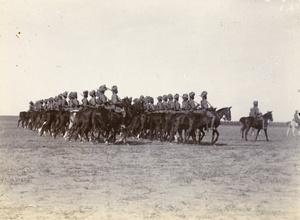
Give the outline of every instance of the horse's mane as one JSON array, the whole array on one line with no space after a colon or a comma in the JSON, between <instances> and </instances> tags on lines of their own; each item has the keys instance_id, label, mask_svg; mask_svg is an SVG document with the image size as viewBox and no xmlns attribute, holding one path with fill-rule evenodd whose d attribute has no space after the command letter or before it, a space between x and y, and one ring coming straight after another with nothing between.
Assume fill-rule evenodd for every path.
<instances>
[{"instance_id":1,"label":"horse's mane","mask_svg":"<svg viewBox=\"0 0 300 220\"><path fill-rule=\"evenodd\" d=\"M267 116L268 114L272 114L272 111L268 111L267 113L263 114L263 116Z\"/></svg>"},{"instance_id":2,"label":"horse's mane","mask_svg":"<svg viewBox=\"0 0 300 220\"><path fill-rule=\"evenodd\" d=\"M224 107L222 108L217 110L216 112L219 112L225 109L232 108L230 107Z\"/></svg>"}]
</instances>

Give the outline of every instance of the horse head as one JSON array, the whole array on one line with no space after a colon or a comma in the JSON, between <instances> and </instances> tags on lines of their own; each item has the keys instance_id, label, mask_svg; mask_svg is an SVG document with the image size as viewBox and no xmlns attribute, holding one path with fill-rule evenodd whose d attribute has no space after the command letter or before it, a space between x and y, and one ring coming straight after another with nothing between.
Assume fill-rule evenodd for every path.
<instances>
[{"instance_id":1,"label":"horse head","mask_svg":"<svg viewBox=\"0 0 300 220\"><path fill-rule=\"evenodd\" d=\"M122 101L124 107L130 107L131 106L131 102L132 102L131 98L128 98L127 96L123 98Z\"/></svg>"},{"instance_id":2,"label":"horse head","mask_svg":"<svg viewBox=\"0 0 300 220\"><path fill-rule=\"evenodd\" d=\"M272 123L273 119L272 111L268 111L267 113L263 115L263 118L268 121L269 119Z\"/></svg>"},{"instance_id":3,"label":"horse head","mask_svg":"<svg viewBox=\"0 0 300 220\"><path fill-rule=\"evenodd\" d=\"M220 119L224 118L226 120L231 121L231 108L233 107L226 107L222 108L216 111L216 113Z\"/></svg>"}]
</instances>

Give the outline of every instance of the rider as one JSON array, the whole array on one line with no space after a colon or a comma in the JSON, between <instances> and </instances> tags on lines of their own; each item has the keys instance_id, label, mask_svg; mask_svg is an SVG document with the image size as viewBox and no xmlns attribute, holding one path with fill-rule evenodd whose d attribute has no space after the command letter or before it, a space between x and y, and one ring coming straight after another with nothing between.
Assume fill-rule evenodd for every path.
<instances>
[{"instance_id":1,"label":"rider","mask_svg":"<svg viewBox=\"0 0 300 220\"><path fill-rule=\"evenodd\" d=\"M82 103L83 107L86 107L89 103L87 97L88 99L88 91L86 90L84 91L83 92L83 96Z\"/></svg>"},{"instance_id":2,"label":"rider","mask_svg":"<svg viewBox=\"0 0 300 220\"><path fill-rule=\"evenodd\" d=\"M180 111L181 107L180 108L179 98L179 94L175 94L174 97L174 98L175 111Z\"/></svg>"},{"instance_id":3,"label":"rider","mask_svg":"<svg viewBox=\"0 0 300 220\"><path fill-rule=\"evenodd\" d=\"M188 109L194 111L192 110L196 110L199 105L197 104L196 106L194 99L195 93L194 92L190 92L189 95L188 105Z\"/></svg>"},{"instance_id":4,"label":"rider","mask_svg":"<svg viewBox=\"0 0 300 220\"><path fill-rule=\"evenodd\" d=\"M298 125L300 128L300 121L299 114L300 114L298 110L295 110L294 119L294 120Z\"/></svg>"},{"instance_id":5,"label":"rider","mask_svg":"<svg viewBox=\"0 0 300 220\"><path fill-rule=\"evenodd\" d=\"M35 110L34 105L35 104L31 101L28 103L30 104L29 107L29 111L34 111Z\"/></svg>"},{"instance_id":6,"label":"rider","mask_svg":"<svg viewBox=\"0 0 300 220\"><path fill-rule=\"evenodd\" d=\"M154 105L154 101L153 97L150 97L150 95L147 99L148 104L147 105L147 110L148 112L152 112L156 110L156 106Z\"/></svg>"},{"instance_id":7,"label":"rider","mask_svg":"<svg viewBox=\"0 0 300 220\"><path fill-rule=\"evenodd\" d=\"M162 96L158 96L157 99L158 101L156 105L156 109L158 110L162 110L163 109L162 104Z\"/></svg>"},{"instance_id":8,"label":"rider","mask_svg":"<svg viewBox=\"0 0 300 220\"><path fill-rule=\"evenodd\" d=\"M173 100L173 95L172 94L168 94L168 96L167 96L169 100L168 103L168 110L175 110L175 104Z\"/></svg>"},{"instance_id":9,"label":"rider","mask_svg":"<svg viewBox=\"0 0 300 220\"><path fill-rule=\"evenodd\" d=\"M205 115L208 117L212 118L211 123L210 129L212 130L216 129L214 127L215 118L216 118L214 113L213 112L213 108L207 100L207 94L209 94L205 91L203 91L200 96L202 97L201 103L201 107L205 110Z\"/></svg>"},{"instance_id":10,"label":"rider","mask_svg":"<svg viewBox=\"0 0 300 220\"><path fill-rule=\"evenodd\" d=\"M122 113L122 120L121 127L125 128L125 121L126 113L124 108L123 107L123 102L119 97L117 94L118 94L118 88L115 84L111 89L112 93L113 93L111 98L112 108L113 108L115 112L120 113Z\"/></svg>"},{"instance_id":11,"label":"rider","mask_svg":"<svg viewBox=\"0 0 300 220\"><path fill-rule=\"evenodd\" d=\"M62 108L67 108L68 104L68 102L66 101L68 94L68 93L66 90L63 94L62 92L62 105L61 103Z\"/></svg>"},{"instance_id":12,"label":"rider","mask_svg":"<svg viewBox=\"0 0 300 220\"><path fill-rule=\"evenodd\" d=\"M59 110L58 107L58 96L55 96L53 99L52 106L54 111L55 110Z\"/></svg>"},{"instance_id":13,"label":"rider","mask_svg":"<svg viewBox=\"0 0 300 220\"><path fill-rule=\"evenodd\" d=\"M260 121L261 121L262 125L262 129L265 129L264 120L262 116L262 114L259 109L258 106L258 101L254 101L253 104L253 108L251 108L250 114L249 112L250 117L254 117L255 120Z\"/></svg>"},{"instance_id":14,"label":"rider","mask_svg":"<svg viewBox=\"0 0 300 220\"><path fill-rule=\"evenodd\" d=\"M73 108L78 109L78 108L80 105L78 99L77 101L78 96L77 98L77 92L73 92L73 98L72 102L73 100L72 105Z\"/></svg>"},{"instance_id":15,"label":"rider","mask_svg":"<svg viewBox=\"0 0 300 220\"><path fill-rule=\"evenodd\" d=\"M89 105L93 106L94 108L96 105L96 94L95 90L91 90L93 91L90 91L89 96L90 94L91 98L89 101Z\"/></svg>"},{"instance_id":16,"label":"rider","mask_svg":"<svg viewBox=\"0 0 300 220\"><path fill-rule=\"evenodd\" d=\"M106 94L104 94L107 89L106 85L102 85L101 87L100 85L98 92L99 90L98 98L99 96L98 101L100 105L107 105L109 103L109 99L104 95Z\"/></svg>"},{"instance_id":17,"label":"rider","mask_svg":"<svg viewBox=\"0 0 300 220\"><path fill-rule=\"evenodd\" d=\"M48 102L49 100L48 99L44 99L44 110L49 110L48 107Z\"/></svg>"},{"instance_id":18,"label":"rider","mask_svg":"<svg viewBox=\"0 0 300 220\"><path fill-rule=\"evenodd\" d=\"M53 106L53 97L50 97L49 99L48 108L49 110L53 110L54 109Z\"/></svg>"},{"instance_id":19,"label":"rider","mask_svg":"<svg viewBox=\"0 0 300 220\"><path fill-rule=\"evenodd\" d=\"M163 109L163 110L167 110L168 108L168 101L167 103L168 99L168 96L167 95L163 95L162 99L163 99L162 105Z\"/></svg>"},{"instance_id":20,"label":"rider","mask_svg":"<svg viewBox=\"0 0 300 220\"><path fill-rule=\"evenodd\" d=\"M182 99L183 99L182 104L182 110L188 110L189 105L188 102L188 94L183 94Z\"/></svg>"}]
</instances>

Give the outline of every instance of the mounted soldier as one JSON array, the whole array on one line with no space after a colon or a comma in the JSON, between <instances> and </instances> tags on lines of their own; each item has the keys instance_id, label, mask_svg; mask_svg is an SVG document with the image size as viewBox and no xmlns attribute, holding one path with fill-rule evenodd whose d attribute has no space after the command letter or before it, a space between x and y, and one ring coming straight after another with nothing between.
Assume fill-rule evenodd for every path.
<instances>
[{"instance_id":1,"label":"mounted soldier","mask_svg":"<svg viewBox=\"0 0 300 220\"><path fill-rule=\"evenodd\" d=\"M168 96L167 95L163 95L162 100L163 100L162 104L163 110L167 110L168 108Z\"/></svg>"},{"instance_id":2,"label":"mounted soldier","mask_svg":"<svg viewBox=\"0 0 300 220\"><path fill-rule=\"evenodd\" d=\"M43 110L43 100L38 100L35 104L35 109L36 111L40 111Z\"/></svg>"},{"instance_id":3,"label":"mounted soldier","mask_svg":"<svg viewBox=\"0 0 300 220\"><path fill-rule=\"evenodd\" d=\"M188 105L188 109L193 111L198 109L197 108L199 105L198 104L196 105L194 100L195 94L194 92L190 92L189 95Z\"/></svg>"},{"instance_id":4,"label":"mounted soldier","mask_svg":"<svg viewBox=\"0 0 300 220\"><path fill-rule=\"evenodd\" d=\"M168 104L168 108L167 106L168 110L175 110L175 105L173 99L173 95L172 94L168 94L168 101L169 99Z\"/></svg>"},{"instance_id":5,"label":"mounted soldier","mask_svg":"<svg viewBox=\"0 0 300 220\"><path fill-rule=\"evenodd\" d=\"M262 125L262 129L265 129L263 116L258 107L258 101L254 101L253 103L253 107L252 107L250 112L249 115L249 116L254 118L254 123L261 123Z\"/></svg>"},{"instance_id":6,"label":"mounted soldier","mask_svg":"<svg viewBox=\"0 0 300 220\"><path fill-rule=\"evenodd\" d=\"M78 98L77 93L78 92L73 92L73 96L72 105L73 109L78 109L80 106L80 104L77 98Z\"/></svg>"},{"instance_id":7,"label":"mounted soldier","mask_svg":"<svg viewBox=\"0 0 300 220\"><path fill-rule=\"evenodd\" d=\"M53 110L54 109L53 106L53 97L50 97L49 100L48 106L48 110Z\"/></svg>"},{"instance_id":8,"label":"mounted soldier","mask_svg":"<svg viewBox=\"0 0 300 220\"><path fill-rule=\"evenodd\" d=\"M116 113L120 113L122 114L122 118L121 127L125 128L125 121L126 113L124 108L123 107L123 102L119 97L117 94L118 94L118 89L116 85L115 85L111 88L112 94L113 92L111 99L112 108Z\"/></svg>"},{"instance_id":9,"label":"mounted soldier","mask_svg":"<svg viewBox=\"0 0 300 220\"><path fill-rule=\"evenodd\" d=\"M35 110L34 104L31 100L29 103L29 111L31 112Z\"/></svg>"},{"instance_id":10,"label":"mounted soldier","mask_svg":"<svg viewBox=\"0 0 300 220\"><path fill-rule=\"evenodd\" d=\"M179 94L175 94L174 97L174 101L175 111L180 111L181 107L180 108L179 98Z\"/></svg>"},{"instance_id":11,"label":"mounted soldier","mask_svg":"<svg viewBox=\"0 0 300 220\"><path fill-rule=\"evenodd\" d=\"M108 105L110 101L109 100L105 95L105 93L104 95L105 91L109 88L106 87L106 85L103 85L99 87L98 94L98 103L102 106Z\"/></svg>"},{"instance_id":12,"label":"mounted soldier","mask_svg":"<svg viewBox=\"0 0 300 220\"><path fill-rule=\"evenodd\" d=\"M78 110L78 109L80 105L78 100L77 99L77 92L70 92L69 97L69 101L68 106L70 111L74 110Z\"/></svg>"},{"instance_id":13,"label":"mounted soldier","mask_svg":"<svg viewBox=\"0 0 300 220\"><path fill-rule=\"evenodd\" d=\"M216 129L214 128L215 118L216 118L213 106L211 106L211 105L207 100L207 94L209 94L205 91L203 91L200 96L202 97L201 104L201 106L204 110L203 115L211 118L211 124L210 129L212 130ZM207 120L206 123L207 125Z\"/></svg>"},{"instance_id":14,"label":"mounted soldier","mask_svg":"<svg viewBox=\"0 0 300 220\"><path fill-rule=\"evenodd\" d=\"M83 90L83 94L82 105L83 107L87 107L87 106L89 103L88 98L87 100L88 96L88 92L86 89L84 92Z\"/></svg>"},{"instance_id":15,"label":"mounted soldier","mask_svg":"<svg viewBox=\"0 0 300 220\"><path fill-rule=\"evenodd\" d=\"M149 97L146 98L147 102L147 112L152 112L156 110L156 106L154 104L154 99L153 98L149 96Z\"/></svg>"},{"instance_id":16,"label":"mounted soldier","mask_svg":"<svg viewBox=\"0 0 300 220\"><path fill-rule=\"evenodd\" d=\"M300 116L299 118L300 114L298 110L295 110L294 117L294 119L293 119L298 125L299 128L300 126Z\"/></svg>"},{"instance_id":17,"label":"mounted soldier","mask_svg":"<svg viewBox=\"0 0 300 220\"><path fill-rule=\"evenodd\" d=\"M58 96L55 96L53 99L53 110L59 110L58 107L59 109L58 104Z\"/></svg>"},{"instance_id":18,"label":"mounted soldier","mask_svg":"<svg viewBox=\"0 0 300 220\"><path fill-rule=\"evenodd\" d=\"M95 90L91 90L93 91L90 91L89 96L90 94L91 98L89 101L89 105L95 107L96 105L96 94Z\"/></svg>"},{"instance_id":19,"label":"mounted soldier","mask_svg":"<svg viewBox=\"0 0 300 220\"><path fill-rule=\"evenodd\" d=\"M63 95L61 94L58 95L58 99L57 103L58 105L58 109L61 109L63 105L63 101L62 98L63 100Z\"/></svg>"},{"instance_id":20,"label":"mounted soldier","mask_svg":"<svg viewBox=\"0 0 300 220\"><path fill-rule=\"evenodd\" d=\"M182 99L183 99L182 104L182 108L181 106L182 110L188 110L189 109L188 98L188 94L183 94Z\"/></svg>"},{"instance_id":21,"label":"mounted soldier","mask_svg":"<svg viewBox=\"0 0 300 220\"><path fill-rule=\"evenodd\" d=\"M44 99L44 103L43 107L46 112L48 109L48 99Z\"/></svg>"},{"instance_id":22,"label":"mounted soldier","mask_svg":"<svg viewBox=\"0 0 300 220\"><path fill-rule=\"evenodd\" d=\"M158 101L156 105L156 108L158 111L163 110L162 100L162 96L158 96L157 99Z\"/></svg>"},{"instance_id":23,"label":"mounted soldier","mask_svg":"<svg viewBox=\"0 0 300 220\"><path fill-rule=\"evenodd\" d=\"M68 94L68 93L66 90L62 95L62 105L61 103L62 108L64 108L68 106L68 102L66 101Z\"/></svg>"}]
</instances>

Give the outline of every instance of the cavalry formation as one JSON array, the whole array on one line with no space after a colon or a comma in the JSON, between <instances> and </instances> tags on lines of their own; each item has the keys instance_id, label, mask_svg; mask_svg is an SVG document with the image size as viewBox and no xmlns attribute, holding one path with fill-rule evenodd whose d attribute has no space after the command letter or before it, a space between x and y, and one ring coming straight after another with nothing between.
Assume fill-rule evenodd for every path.
<instances>
[{"instance_id":1,"label":"cavalry formation","mask_svg":"<svg viewBox=\"0 0 300 220\"><path fill-rule=\"evenodd\" d=\"M77 100L77 93L72 93L69 97L69 104L64 106L62 103L67 103L66 98L67 92L60 94L61 103L54 108L53 99L50 98L52 105L43 105L44 100L40 100L34 105L30 102L29 111L20 112L18 124L25 128L38 132L41 137L47 131L51 136L56 137L59 135L63 135L65 139L70 140L84 139L90 141L96 140L106 142L125 142L127 137L133 136L141 138L148 138L152 140L188 142L190 136L194 143L200 142L210 129L212 133L211 143L213 144L217 142L219 136L218 127L222 119L231 120L231 107L222 108L217 110L211 106L205 105L208 93L204 91L201 95L204 101L201 106L194 101L194 97L195 93L191 92L188 100L188 95L184 93L183 97L182 106L178 103L179 94L173 95L158 97L158 103L154 106L152 97L142 97L133 100L127 97L121 99L116 95L118 92L116 85L111 90L113 94L111 101L104 97L104 102L101 102L100 97L94 102L91 100L85 103L83 99L81 105ZM107 89L104 84L98 89L103 94ZM121 139L117 141L115 136L120 133ZM84 91L84 97L87 98L87 91ZM95 103L95 105L91 104L86 103Z\"/></svg>"},{"instance_id":2,"label":"cavalry formation","mask_svg":"<svg viewBox=\"0 0 300 220\"><path fill-rule=\"evenodd\" d=\"M207 131L208 134L211 129L211 144L217 143L219 136L218 128L222 119L231 121L231 107L226 107L219 109L214 108L207 102L207 92L203 91L200 96L202 97L201 105L194 101L195 92L182 95L183 100L181 106L178 101L179 95L175 93L174 98L171 94L158 97L158 103L154 105L152 97L142 97L133 100L127 97L121 99L117 96L118 90L115 85L110 89L113 93L111 101L104 94L108 88L104 85L99 87L97 93L93 91L89 93L92 98L87 100L88 92L84 90L84 93L81 105L77 99L77 93L72 91L69 95L69 102L66 101L67 96L67 92L60 94L56 99L40 100L35 103L30 102L29 111L20 112L19 116L18 127L20 126L38 132L40 136L47 133L54 137L61 135L67 140L76 139L109 143L126 142L126 137L136 137L145 139L165 141L176 141L187 143L191 137L193 143L200 143ZM241 118L240 121L243 125L241 130L243 139L247 140L247 133L251 127L258 129L256 139L261 128L265 131L266 139L268 142L267 128L268 120L273 121L272 111L262 115L257 109L257 101L252 109L254 116L250 111L250 116ZM117 133L121 136L121 140L116 140Z\"/></svg>"}]
</instances>

